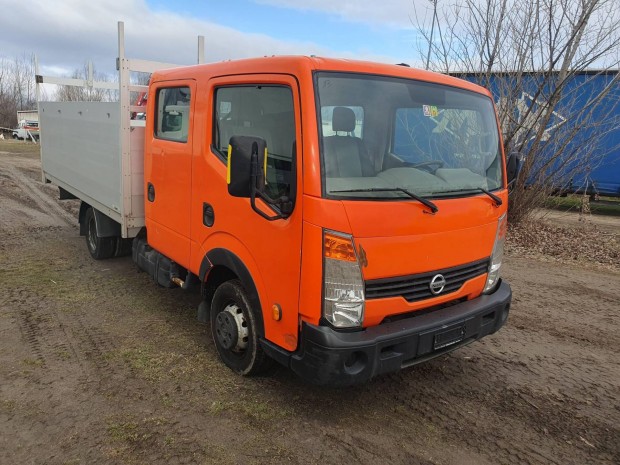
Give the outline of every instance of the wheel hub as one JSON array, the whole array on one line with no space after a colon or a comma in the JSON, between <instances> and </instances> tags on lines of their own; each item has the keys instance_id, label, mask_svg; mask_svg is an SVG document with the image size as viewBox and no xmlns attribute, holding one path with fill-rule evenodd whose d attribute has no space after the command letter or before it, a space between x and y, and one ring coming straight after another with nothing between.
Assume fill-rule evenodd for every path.
<instances>
[{"instance_id":1,"label":"wheel hub","mask_svg":"<svg viewBox=\"0 0 620 465\"><path fill-rule=\"evenodd\" d=\"M237 305L231 304L216 316L216 336L221 346L228 350L239 352L245 349L248 343L248 330L246 321L242 311Z\"/></svg>"}]
</instances>

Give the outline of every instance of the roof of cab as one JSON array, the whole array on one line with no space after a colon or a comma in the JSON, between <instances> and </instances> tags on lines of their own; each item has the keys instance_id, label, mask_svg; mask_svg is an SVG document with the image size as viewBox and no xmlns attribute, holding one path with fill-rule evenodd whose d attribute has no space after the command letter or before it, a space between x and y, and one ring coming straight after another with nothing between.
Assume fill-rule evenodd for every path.
<instances>
[{"instance_id":1,"label":"roof of cab","mask_svg":"<svg viewBox=\"0 0 620 465\"><path fill-rule=\"evenodd\" d=\"M457 87L491 96L487 89L470 82L447 75L400 65L355 60L306 56L274 56L268 57L235 60L175 68L154 72L153 77L153 82L167 80L190 78L209 78L220 76L243 74L259 74L270 73L291 74L297 76L315 71L334 71L407 78Z\"/></svg>"}]
</instances>

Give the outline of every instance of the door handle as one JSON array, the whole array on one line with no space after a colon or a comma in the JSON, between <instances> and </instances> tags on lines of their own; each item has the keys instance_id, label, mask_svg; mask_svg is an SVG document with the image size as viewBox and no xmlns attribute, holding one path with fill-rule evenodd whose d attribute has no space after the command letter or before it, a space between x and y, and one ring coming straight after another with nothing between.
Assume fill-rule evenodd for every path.
<instances>
[{"instance_id":1,"label":"door handle","mask_svg":"<svg viewBox=\"0 0 620 465\"><path fill-rule=\"evenodd\" d=\"M154 202L155 198L155 189L152 183L149 182L147 185L147 197L148 201L153 202Z\"/></svg>"},{"instance_id":2,"label":"door handle","mask_svg":"<svg viewBox=\"0 0 620 465\"><path fill-rule=\"evenodd\" d=\"M203 203L203 224L208 227L212 227L213 226L215 217L214 212L213 206L207 203Z\"/></svg>"}]
</instances>

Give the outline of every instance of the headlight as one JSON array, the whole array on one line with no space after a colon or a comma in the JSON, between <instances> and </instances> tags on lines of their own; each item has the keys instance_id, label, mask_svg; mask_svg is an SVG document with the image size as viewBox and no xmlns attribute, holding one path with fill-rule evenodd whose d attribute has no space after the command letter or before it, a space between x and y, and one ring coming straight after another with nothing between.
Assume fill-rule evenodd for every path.
<instances>
[{"instance_id":1,"label":"headlight","mask_svg":"<svg viewBox=\"0 0 620 465\"><path fill-rule=\"evenodd\" d=\"M493 291L500 278L500 271L502 263L507 227L507 215L506 213L499 218L495 241L494 245L486 284L483 292L488 293Z\"/></svg>"},{"instance_id":2,"label":"headlight","mask_svg":"<svg viewBox=\"0 0 620 465\"><path fill-rule=\"evenodd\" d=\"M324 318L335 327L344 328L358 327L362 326L365 305L364 284L352 237L346 234L325 230L324 234L323 247L324 254L323 313Z\"/></svg>"}]
</instances>

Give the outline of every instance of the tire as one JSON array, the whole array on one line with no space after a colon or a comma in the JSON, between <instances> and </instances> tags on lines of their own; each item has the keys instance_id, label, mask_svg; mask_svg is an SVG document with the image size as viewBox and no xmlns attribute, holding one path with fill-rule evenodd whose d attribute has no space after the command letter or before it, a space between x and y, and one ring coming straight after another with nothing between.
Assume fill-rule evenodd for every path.
<instances>
[{"instance_id":1,"label":"tire","mask_svg":"<svg viewBox=\"0 0 620 465\"><path fill-rule=\"evenodd\" d=\"M90 255L97 260L107 259L113 256L116 250L116 237L99 237L97 234L97 230L95 216L94 212L92 208L88 208L85 214L84 220L86 224L86 242Z\"/></svg>"},{"instance_id":2,"label":"tire","mask_svg":"<svg viewBox=\"0 0 620 465\"><path fill-rule=\"evenodd\" d=\"M244 289L239 280L233 280L222 283L216 290L213 297L210 314L211 331L214 343L220 357L224 364L237 373L244 376L251 376L263 373L271 367L273 362L265 353L260 345L258 335L258 320L254 309L252 309Z\"/></svg>"}]
</instances>

